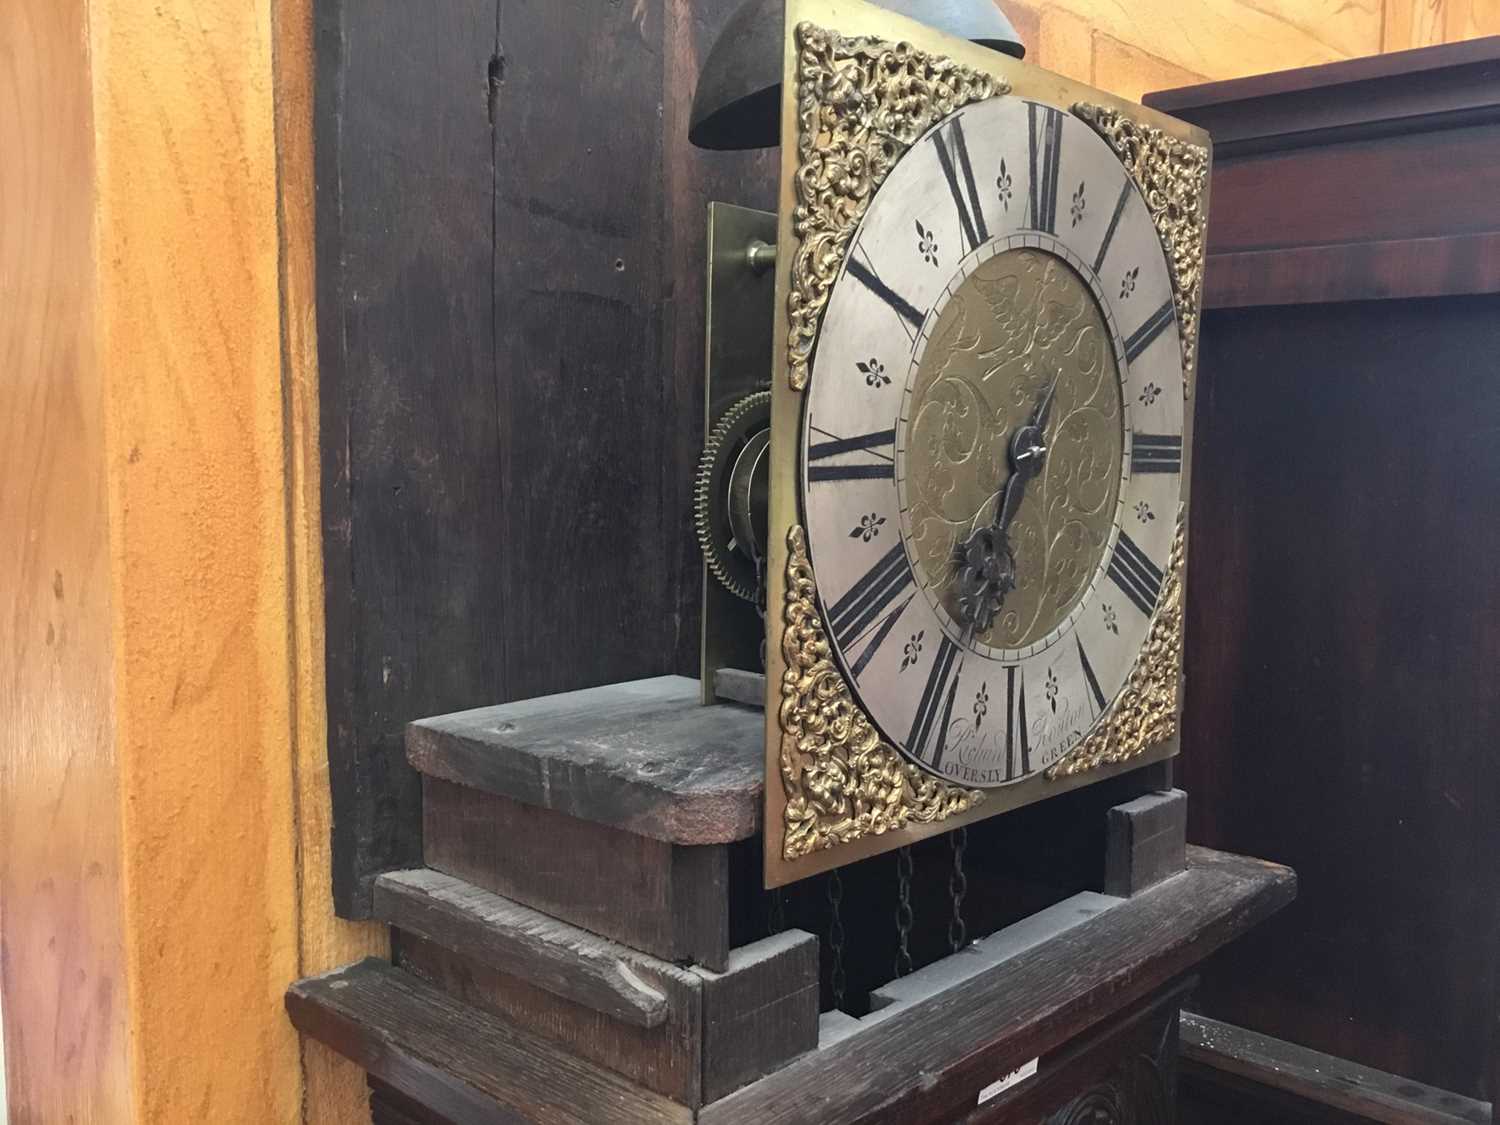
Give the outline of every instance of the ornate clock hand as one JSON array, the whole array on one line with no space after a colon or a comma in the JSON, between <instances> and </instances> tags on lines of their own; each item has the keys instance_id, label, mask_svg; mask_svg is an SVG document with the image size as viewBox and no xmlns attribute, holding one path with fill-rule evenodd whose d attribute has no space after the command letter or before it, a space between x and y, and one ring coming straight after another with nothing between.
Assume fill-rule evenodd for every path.
<instances>
[{"instance_id":1,"label":"ornate clock hand","mask_svg":"<svg viewBox=\"0 0 1500 1125\"><path fill-rule=\"evenodd\" d=\"M1055 374L1052 380L1037 402L1028 423L1016 429L1010 438L1008 452L1012 471L997 509L994 524L995 528L1002 533L1006 531L1018 511L1027 482L1039 473L1047 452L1045 429L1055 395L1058 379Z\"/></svg>"},{"instance_id":2,"label":"ornate clock hand","mask_svg":"<svg viewBox=\"0 0 1500 1125\"><path fill-rule=\"evenodd\" d=\"M1045 431L1058 381L1056 375L1036 403L1029 421L1014 431L1008 444L1008 458L1011 468L991 526L978 528L962 546L955 561L959 569L959 607L967 622L969 635L989 629L1006 596L1016 585L1014 554L1008 540L1008 529L1020 507L1027 482L1039 473L1047 451Z\"/></svg>"}]
</instances>

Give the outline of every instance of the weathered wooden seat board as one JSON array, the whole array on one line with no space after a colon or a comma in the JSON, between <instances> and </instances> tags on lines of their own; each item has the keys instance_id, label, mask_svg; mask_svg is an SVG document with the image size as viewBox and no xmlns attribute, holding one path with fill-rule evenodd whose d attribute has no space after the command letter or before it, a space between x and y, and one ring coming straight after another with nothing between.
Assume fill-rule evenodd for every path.
<instances>
[{"instance_id":1,"label":"weathered wooden seat board","mask_svg":"<svg viewBox=\"0 0 1500 1125\"><path fill-rule=\"evenodd\" d=\"M736 705L701 706L698 680L667 676L601 687L421 720L407 728L407 759L422 773L592 822L679 845L721 844L747 838L758 830L763 782L763 720L760 712Z\"/></svg>"},{"instance_id":2,"label":"weathered wooden seat board","mask_svg":"<svg viewBox=\"0 0 1500 1125\"><path fill-rule=\"evenodd\" d=\"M721 972L729 957L729 845L752 838L758 830L763 793L763 719L761 711L733 704L701 705L698 681L669 675L426 719L410 725L407 736L409 761L424 775L424 861L428 866L668 961L690 961Z\"/></svg>"}]
</instances>

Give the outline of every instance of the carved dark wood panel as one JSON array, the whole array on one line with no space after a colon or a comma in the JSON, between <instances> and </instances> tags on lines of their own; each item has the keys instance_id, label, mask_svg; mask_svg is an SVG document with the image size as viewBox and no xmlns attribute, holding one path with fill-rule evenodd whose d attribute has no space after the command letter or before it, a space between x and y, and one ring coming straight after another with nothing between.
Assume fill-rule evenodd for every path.
<instances>
[{"instance_id":1,"label":"carved dark wood panel","mask_svg":"<svg viewBox=\"0 0 1500 1125\"><path fill-rule=\"evenodd\" d=\"M1117 1066L1106 1079L1084 1090L1048 1119L1047 1125L1171 1125L1176 1119L1162 1068L1163 1061L1148 1055L1138 1055Z\"/></svg>"}]
</instances>

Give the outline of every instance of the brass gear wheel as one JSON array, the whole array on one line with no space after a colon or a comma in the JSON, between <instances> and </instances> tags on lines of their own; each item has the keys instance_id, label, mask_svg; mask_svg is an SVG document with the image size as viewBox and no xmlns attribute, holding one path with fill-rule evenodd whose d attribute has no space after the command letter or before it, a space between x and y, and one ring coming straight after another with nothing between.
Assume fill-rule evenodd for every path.
<instances>
[{"instance_id":1,"label":"brass gear wheel","mask_svg":"<svg viewBox=\"0 0 1500 1125\"><path fill-rule=\"evenodd\" d=\"M758 603L760 594L753 524L764 524L763 495L757 496L756 487L763 487L764 474L757 477L756 470L764 458L769 433L771 393L763 390L744 397L729 407L712 427L701 454L694 489L694 526L707 568L728 591L747 601ZM757 502L762 505L758 522L752 510Z\"/></svg>"}]
</instances>

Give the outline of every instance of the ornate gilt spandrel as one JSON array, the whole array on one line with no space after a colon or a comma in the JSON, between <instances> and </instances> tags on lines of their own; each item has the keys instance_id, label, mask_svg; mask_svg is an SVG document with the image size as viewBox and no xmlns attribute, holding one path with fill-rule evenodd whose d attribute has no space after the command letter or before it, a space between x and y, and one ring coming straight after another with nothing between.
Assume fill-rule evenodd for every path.
<instances>
[{"instance_id":1,"label":"ornate gilt spandrel","mask_svg":"<svg viewBox=\"0 0 1500 1125\"><path fill-rule=\"evenodd\" d=\"M906 44L870 37L847 37L805 21L796 27L798 148L793 229L797 241L788 300L788 381L793 390L805 389L820 319L854 231L874 192L897 161L930 126L963 105L1007 92L1009 87L996 77Z\"/></svg>"},{"instance_id":2,"label":"ornate gilt spandrel","mask_svg":"<svg viewBox=\"0 0 1500 1125\"><path fill-rule=\"evenodd\" d=\"M832 656L817 603L817 589L802 527L789 531L781 652L785 665L780 688L779 719L781 731L780 768L786 795L783 852L785 860L795 860L821 850L916 824L936 823L972 809L985 798L982 792L953 786L923 772L887 744L856 702Z\"/></svg>"},{"instance_id":3,"label":"ornate gilt spandrel","mask_svg":"<svg viewBox=\"0 0 1500 1125\"><path fill-rule=\"evenodd\" d=\"M1050 780L1079 775L1106 765L1116 765L1140 757L1152 747L1167 741L1177 733L1180 691L1183 624L1183 576L1185 557L1185 522L1180 514L1157 609L1141 654L1125 686L1087 738L1044 774Z\"/></svg>"},{"instance_id":4,"label":"ornate gilt spandrel","mask_svg":"<svg viewBox=\"0 0 1500 1125\"><path fill-rule=\"evenodd\" d=\"M1185 377L1185 391L1191 390L1189 376L1195 363L1206 240L1208 174L1210 166L1209 150L1110 108L1082 102L1073 105L1074 114L1089 124L1115 151L1140 191L1156 225L1172 275Z\"/></svg>"}]
</instances>

